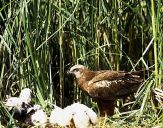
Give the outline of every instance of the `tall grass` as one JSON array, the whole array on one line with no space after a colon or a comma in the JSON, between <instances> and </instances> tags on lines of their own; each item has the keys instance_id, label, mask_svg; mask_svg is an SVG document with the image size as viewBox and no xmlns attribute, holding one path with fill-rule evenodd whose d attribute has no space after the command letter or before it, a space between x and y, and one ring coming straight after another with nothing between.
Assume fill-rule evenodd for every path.
<instances>
[{"instance_id":1,"label":"tall grass","mask_svg":"<svg viewBox=\"0 0 163 128\"><path fill-rule=\"evenodd\" d=\"M21 0L11 1L1 0L0 9L0 37L1 41L0 46L0 90L1 94L0 99L4 100L7 95L16 95L22 88L27 87L31 88L35 94L34 101L39 103L45 108L49 105L45 100L63 107L78 99L82 102L90 106L92 101L75 86L73 86L73 81L67 76L66 72L71 65L79 63L85 65L94 70L106 69L115 70L127 70L125 71L137 70L143 68L153 70L154 74L152 73L147 76L143 89L138 92L136 101L141 104L139 115L139 119L146 111L151 106L150 101L150 93L153 87L157 87L161 88L162 79L163 61L162 57L163 41L163 2L160 0L156 1L152 0L151 1L145 0L141 1L123 0L108 1L89 0L84 1L74 0L63 1L43 0L39 1L35 0ZM144 96L143 100L140 99Z\"/></svg>"}]
</instances>

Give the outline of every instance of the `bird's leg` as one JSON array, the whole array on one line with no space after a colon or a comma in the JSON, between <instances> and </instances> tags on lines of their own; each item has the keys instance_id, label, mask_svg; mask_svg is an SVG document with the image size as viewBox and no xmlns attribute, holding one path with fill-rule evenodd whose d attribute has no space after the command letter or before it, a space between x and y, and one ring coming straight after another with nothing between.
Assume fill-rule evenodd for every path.
<instances>
[{"instance_id":1,"label":"bird's leg","mask_svg":"<svg viewBox=\"0 0 163 128\"><path fill-rule=\"evenodd\" d=\"M110 116L114 115L114 111L115 107L114 102L116 101L112 100L96 100L97 103L99 108L100 114L100 116Z\"/></svg>"}]
</instances>

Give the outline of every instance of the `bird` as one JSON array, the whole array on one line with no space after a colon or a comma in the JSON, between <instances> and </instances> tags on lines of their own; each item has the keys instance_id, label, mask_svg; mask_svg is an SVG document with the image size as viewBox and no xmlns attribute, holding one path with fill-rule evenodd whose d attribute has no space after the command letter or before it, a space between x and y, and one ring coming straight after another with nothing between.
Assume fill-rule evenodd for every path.
<instances>
[{"instance_id":1,"label":"bird","mask_svg":"<svg viewBox=\"0 0 163 128\"><path fill-rule=\"evenodd\" d=\"M78 103L74 103L64 108L63 109L59 107L55 107L55 109L51 112L50 119L49 118L50 122L50 123L57 124L60 126L64 127L73 128L89 128L97 123L97 116L95 112L90 108L83 104Z\"/></svg>"},{"instance_id":2,"label":"bird","mask_svg":"<svg viewBox=\"0 0 163 128\"><path fill-rule=\"evenodd\" d=\"M96 125L97 121L97 114L90 108L83 104L79 103L73 103L72 105L68 106L65 108L64 109L64 110L72 115L72 120L76 128L90 128L92 126Z\"/></svg>"},{"instance_id":3,"label":"bird","mask_svg":"<svg viewBox=\"0 0 163 128\"><path fill-rule=\"evenodd\" d=\"M27 114L28 116L28 114L30 115L29 118L31 121L30 125L31 124L34 126L42 126L46 125L48 117L47 116L43 109L40 105L36 104L34 106L28 109ZM30 114L28 113L32 113Z\"/></svg>"},{"instance_id":4,"label":"bird","mask_svg":"<svg viewBox=\"0 0 163 128\"><path fill-rule=\"evenodd\" d=\"M32 101L31 97L32 91L28 88L24 88L20 93L19 97L10 97L6 100L5 105L11 114L13 113L14 120L15 119L20 121L24 121L26 117L27 111L28 108L31 107L31 99Z\"/></svg>"},{"instance_id":5,"label":"bird","mask_svg":"<svg viewBox=\"0 0 163 128\"><path fill-rule=\"evenodd\" d=\"M98 107L100 112L100 116L110 116L114 115L115 103L116 100L122 98L123 98L133 93L138 89L140 85L143 81L143 78L141 78L139 72L137 71L131 72L119 71L105 70L93 71L89 69L86 66L79 64L72 66L68 72L68 74L70 74L74 76L78 87L89 96L93 99L93 101L97 102Z\"/></svg>"},{"instance_id":6,"label":"bird","mask_svg":"<svg viewBox=\"0 0 163 128\"><path fill-rule=\"evenodd\" d=\"M19 95L19 97L23 102L27 104L31 104L32 100L32 93L31 89L27 88L23 88L25 89L22 89Z\"/></svg>"},{"instance_id":7,"label":"bird","mask_svg":"<svg viewBox=\"0 0 163 128\"><path fill-rule=\"evenodd\" d=\"M61 108L57 106L55 106L55 107L51 112L49 119L49 122L54 125L57 125L63 127L70 127L71 123L72 115L71 117L71 113L70 115L69 113L65 111Z\"/></svg>"},{"instance_id":8,"label":"bird","mask_svg":"<svg viewBox=\"0 0 163 128\"><path fill-rule=\"evenodd\" d=\"M5 104L7 107L7 108L12 115L13 113L13 117L14 119L23 121L25 119L26 111L27 113L26 108L26 106L24 102L22 102L22 100L18 97L11 97L8 99L7 100Z\"/></svg>"},{"instance_id":9,"label":"bird","mask_svg":"<svg viewBox=\"0 0 163 128\"><path fill-rule=\"evenodd\" d=\"M20 127L24 127L35 126L44 125L47 121L47 116L46 114L40 105L36 104L33 105L31 102L32 102L32 92L29 88L25 88L23 89L22 89L18 97L11 97L6 100L5 104L10 113L13 114L13 118L17 120L19 123Z\"/></svg>"}]
</instances>

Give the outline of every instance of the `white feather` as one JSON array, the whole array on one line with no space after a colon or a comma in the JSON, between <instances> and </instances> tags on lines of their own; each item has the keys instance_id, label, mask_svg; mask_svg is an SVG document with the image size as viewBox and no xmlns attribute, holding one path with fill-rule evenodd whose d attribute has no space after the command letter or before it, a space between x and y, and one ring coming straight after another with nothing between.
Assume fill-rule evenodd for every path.
<instances>
[{"instance_id":1,"label":"white feather","mask_svg":"<svg viewBox=\"0 0 163 128\"><path fill-rule=\"evenodd\" d=\"M9 98L8 98L5 104L8 110L12 112L13 114L14 112L14 118L18 120L23 118L21 116L23 115L24 116L26 110L25 109L27 108L24 108L23 103L25 102L21 101L23 100L18 97L11 97Z\"/></svg>"},{"instance_id":2,"label":"white feather","mask_svg":"<svg viewBox=\"0 0 163 128\"><path fill-rule=\"evenodd\" d=\"M19 97L12 97L8 98L5 104L6 106L11 107L21 107L23 102Z\"/></svg>"},{"instance_id":3,"label":"white feather","mask_svg":"<svg viewBox=\"0 0 163 128\"><path fill-rule=\"evenodd\" d=\"M8 98L5 104L6 106L11 107L18 107L18 108L22 107L23 102L27 104L29 104L31 101L31 90L27 88L26 88L22 90L19 96L20 97L12 97Z\"/></svg>"},{"instance_id":4,"label":"white feather","mask_svg":"<svg viewBox=\"0 0 163 128\"><path fill-rule=\"evenodd\" d=\"M88 128L92 125L95 125L97 121L97 116L95 112L91 109L83 104L75 103L65 108L64 110L70 114L71 114L73 120L76 128Z\"/></svg>"},{"instance_id":5,"label":"white feather","mask_svg":"<svg viewBox=\"0 0 163 128\"><path fill-rule=\"evenodd\" d=\"M91 109L85 105L84 104L76 103L75 103L71 105L66 107L67 108L62 109L62 108L57 107L51 112L50 119L49 118L50 123L55 124L56 124L63 127L70 126L71 123L72 125L72 120L76 128L87 128L91 127L91 126L96 124L97 120L97 116L95 112Z\"/></svg>"},{"instance_id":6,"label":"white feather","mask_svg":"<svg viewBox=\"0 0 163 128\"><path fill-rule=\"evenodd\" d=\"M22 104L23 106L23 101L18 97L11 97L9 98L8 98L5 104L7 107L7 108L9 111L13 109L11 108L15 108L15 113L16 111L21 114L22 109L23 111Z\"/></svg>"},{"instance_id":7,"label":"white feather","mask_svg":"<svg viewBox=\"0 0 163 128\"><path fill-rule=\"evenodd\" d=\"M24 88L20 93L19 97L21 98L24 103L29 104L31 101L32 96L30 95L32 95L32 91L28 88Z\"/></svg>"},{"instance_id":8,"label":"white feather","mask_svg":"<svg viewBox=\"0 0 163 128\"><path fill-rule=\"evenodd\" d=\"M49 120L50 123L59 125L60 126L65 127L70 125L70 122L72 118L70 114L69 113L64 111L62 108L57 107L53 110L52 110Z\"/></svg>"},{"instance_id":9,"label":"white feather","mask_svg":"<svg viewBox=\"0 0 163 128\"><path fill-rule=\"evenodd\" d=\"M32 123L36 126L43 124L45 124L47 121L47 116L45 112L44 113L43 109L39 109L41 110L37 110L34 114L31 115L31 119Z\"/></svg>"},{"instance_id":10,"label":"white feather","mask_svg":"<svg viewBox=\"0 0 163 128\"><path fill-rule=\"evenodd\" d=\"M86 114L84 111L80 110L76 111L78 112L74 112L73 118L75 126L77 127L75 128L89 128L91 126L88 115L86 115Z\"/></svg>"}]
</instances>

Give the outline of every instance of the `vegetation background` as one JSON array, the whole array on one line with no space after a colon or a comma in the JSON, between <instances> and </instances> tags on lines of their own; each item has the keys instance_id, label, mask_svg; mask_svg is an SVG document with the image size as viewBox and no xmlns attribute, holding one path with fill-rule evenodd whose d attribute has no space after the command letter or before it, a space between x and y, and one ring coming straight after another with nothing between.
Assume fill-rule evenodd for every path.
<instances>
[{"instance_id":1,"label":"vegetation background","mask_svg":"<svg viewBox=\"0 0 163 128\"><path fill-rule=\"evenodd\" d=\"M92 101L75 86L74 87L73 79L68 77L66 73L69 68L74 64L83 64L93 70L109 69L110 70L125 70L127 71L143 69L149 70L145 76L145 82L136 95L136 101L134 102L140 105L139 109L128 112L126 116L118 116L123 113L119 113L113 118L108 118L103 122L109 122L99 124L99 127L108 127L116 122L117 127L122 127L122 123L127 120L126 124L134 126L135 124L144 126L148 125L151 126L163 123L163 115L158 113L156 108L153 104L150 94L152 89L156 87L161 89L161 84L163 80L163 57L162 53L163 49L163 0L83 0L25 0L0 0L0 100L4 101L8 95L17 96L22 88L27 87L31 88L34 94L34 102L39 103L50 112L53 103L63 107L68 105L77 100L80 100L81 102L95 108L95 104L92 105ZM7 114L6 110L2 109L2 102L0 114Z\"/></svg>"}]
</instances>

